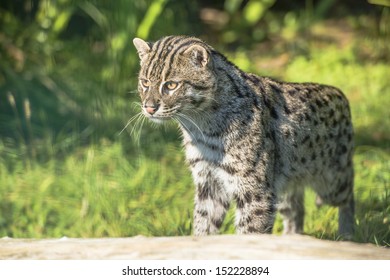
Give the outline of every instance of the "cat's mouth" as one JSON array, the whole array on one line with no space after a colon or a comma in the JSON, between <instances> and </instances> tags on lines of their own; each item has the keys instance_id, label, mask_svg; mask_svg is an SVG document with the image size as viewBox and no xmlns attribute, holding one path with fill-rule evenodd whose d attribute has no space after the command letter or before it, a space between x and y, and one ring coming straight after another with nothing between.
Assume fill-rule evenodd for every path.
<instances>
[{"instance_id":1,"label":"cat's mouth","mask_svg":"<svg viewBox=\"0 0 390 280\"><path fill-rule=\"evenodd\" d=\"M163 103L162 105L152 106L144 106L143 108L143 112L146 117L150 120L156 123L162 123L173 119L174 114L175 115L177 107L175 108L166 108Z\"/></svg>"}]
</instances>

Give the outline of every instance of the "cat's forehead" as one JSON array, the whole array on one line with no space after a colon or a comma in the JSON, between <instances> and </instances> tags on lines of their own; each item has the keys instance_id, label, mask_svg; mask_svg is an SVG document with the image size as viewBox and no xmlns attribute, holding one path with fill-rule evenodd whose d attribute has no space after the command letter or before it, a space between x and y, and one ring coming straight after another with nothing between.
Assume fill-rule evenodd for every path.
<instances>
[{"instance_id":1,"label":"cat's forehead","mask_svg":"<svg viewBox=\"0 0 390 280\"><path fill-rule=\"evenodd\" d=\"M149 57L153 57L157 55L159 56L163 53L171 52L178 43L186 37L180 36L166 36L168 37L164 37L159 40L158 41L149 43L151 47L150 54L149 52Z\"/></svg>"},{"instance_id":2,"label":"cat's forehead","mask_svg":"<svg viewBox=\"0 0 390 280\"><path fill-rule=\"evenodd\" d=\"M161 60L168 59L173 56L181 55L185 50L194 45L201 45L204 47L208 47L203 41L197 38L185 36L167 36L153 43L149 43L151 48L149 55L149 59L156 59L156 58Z\"/></svg>"},{"instance_id":3,"label":"cat's forehead","mask_svg":"<svg viewBox=\"0 0 390 280\"><path fill-rule=\"evenodd\" d=\"M194 37L184 36L179 36L171 35L173 36L168 36L164 37L153 43L149 43L151 44L151 50L153 51L157 51L161 49L172 50L174 46L186 45L189 43L193 44L197 42L201 43L202 41L199 39Z\"/></svg>"},{"instance_id":4,"label":"cat's forehead","mask_svg":"<svg viewBox=\"0 0 390 280\"><path fill-rule=\"evenodd\" d=\"M184 37L174 36L169 36L171 37L166 37L152 44L150 52L147 55L144 61L141 65L141 75L151 80L160 80L164 78L161 76L168 74L172 72L176 72L176 70L181 68L180 64L175 63L180 56L180 53L174 48L177 48L179 43L183 40Z\"/></svg>"},{"instance_id":5,"label":"cat's forehead","mask_svg":"<svg viewBox=\"0 0 390 280\"><path fill-rule=\"evenodd\" d=\"M141 65L140 75L144 78L148 79L152 81L165 80L173 78L182 78L182 76L188 77L189 74L194 66L194 62L190 60L195 56L187 52L189 49L193 49L194 46L199 45L205 49L209 49L208 45L198 38L182 36L167 36L153 43L147 43L149 46L149 50L145 52Z\"/></svg>"},{"instance_id":6,"label":"cat's forehead","mask_svg":"<svg viewBox=\"0 0 390 280\"><path fill-rule=\"evenodd\" d=\"M174 45L174 43L173 42L168 40L168 41L162 39L152 44L151 50L151 54L156 53L163 51L170 51L173 49Z\"/></svg>"}]
</instances>

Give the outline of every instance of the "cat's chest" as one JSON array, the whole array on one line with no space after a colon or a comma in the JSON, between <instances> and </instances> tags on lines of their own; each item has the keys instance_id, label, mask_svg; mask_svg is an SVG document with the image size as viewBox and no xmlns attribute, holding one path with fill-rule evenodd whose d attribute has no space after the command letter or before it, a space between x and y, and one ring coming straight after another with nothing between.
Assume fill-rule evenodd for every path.
<instances>
[{"instance_id":1,"label":"cat's chest","mask_svg":"<svg viewBox=\"0 0 390 280\"><path fill-rule=\"evenodd\" d=\"M208 142L201 140L203 141L191 142L193 141L184 143L186 156L188 162L194 162L203 161L218 164L222 162L226 156L226 152L222 143L216 142L213 143L209 141Z\"/></svg>"},{"instance_id":2,"label":"cat's chest","mask_svg":"<svg viewBox=\"0 0 390 280\"><path fill-rule=\"evenodd\" d=\"M211 146L204 143L190 143L186 145L186 159L190 166L195 183L202 186L208 182L213 182L213 184L217 189L222 188L232 195L236 192L236 187L241 177L236 173L235 165L236 159L230 154L225 152L222 146Z\"/></svg>"}]
</instances>

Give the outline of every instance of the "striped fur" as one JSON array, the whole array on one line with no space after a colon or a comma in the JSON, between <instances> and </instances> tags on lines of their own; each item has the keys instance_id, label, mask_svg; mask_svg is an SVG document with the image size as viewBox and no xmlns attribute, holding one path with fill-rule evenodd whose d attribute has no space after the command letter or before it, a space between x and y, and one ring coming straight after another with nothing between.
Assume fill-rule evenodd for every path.
<instances>
[{"instance_id":1,"label":"striped fur","mask_svg":"<svg viewBox=\"0 0 390 280\"><path fill-rule=\"evenodd\" d=\"M177 121L181 128L187 161L191 169L196 187L194 219L194 234L199 235L217 233L232 200L236 203L236 227L238 233L271 233L277 208L284 217L284 233L299 233L303 231L303 188L307 183L315 190L323 202L339 207L339 233L344 236L351 236L353 232L354 218L352 153L353 149L353 133L349 105L343 93L334 87L309 83L285 83L243 72L213 48L197 38L180 36L168 36L154 43L148 43L138 39L133 39L141 60L139 89L143 112L151 121L160 122L173 119Z\"/></svg>"}]
</instances>

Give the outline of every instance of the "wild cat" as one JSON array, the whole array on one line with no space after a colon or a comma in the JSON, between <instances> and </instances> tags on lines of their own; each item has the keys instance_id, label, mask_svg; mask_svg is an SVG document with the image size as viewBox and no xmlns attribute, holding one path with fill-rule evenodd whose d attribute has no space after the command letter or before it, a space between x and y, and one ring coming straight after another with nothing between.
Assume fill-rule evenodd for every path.
<instances>
[{"instance_id":1,"label":"wild cat","mask_svg":"<svg viewBox=\"0 0 390 280\"><path fill-rule=\"evenodd\" d=\"M243 72L223 55L198 38L181 36L167 36L153 43L136 38L133 41L139 55L141 65L138 88L142 103L142 113L152 121L159 123L174 119L180 125L187 161L191 169L195 185L194 235L204 235L217 233L222 224L225 214L234 199L236 203L236 231L241 234L258 233L271 233L277 209L283 217L284 233L302 233L304 221L304 187L309 184L324 203L339 207L339 235L349 237L353 234L354 224L353 166L352 162L353 146L353 130L348 100L340 90L334 87L311 83L288 83Z\"/></svg>"}]
</instances>

